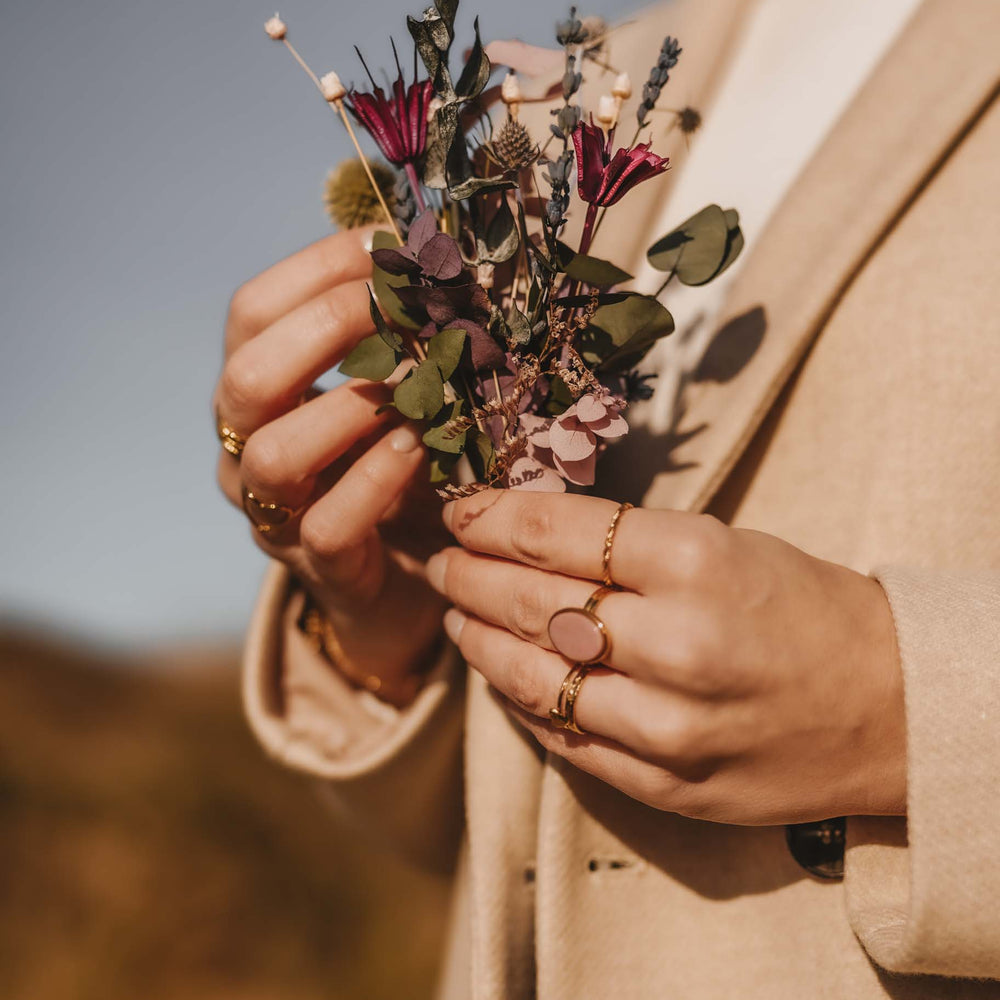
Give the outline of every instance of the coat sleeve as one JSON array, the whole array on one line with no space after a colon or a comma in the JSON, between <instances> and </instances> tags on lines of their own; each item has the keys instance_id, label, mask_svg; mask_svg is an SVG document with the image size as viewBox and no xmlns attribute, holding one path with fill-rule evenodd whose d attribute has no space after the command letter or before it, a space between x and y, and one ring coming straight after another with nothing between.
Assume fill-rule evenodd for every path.
<instances>
[{"instance_id":1,"label":"coat sleeve","mask_svg":"<svg viewBox=\"0 0 1000 1000\"><path fill-rule=\"evenodd\" d=\"M895 622L904 677L907 730L908 819L851 818L844 878L849 916L857 936L875 962L890 971L1000 980L1000 573L944 575L921 570L886 568L873 572L887 594Z\"/></svg>"},{"instance_id":2,"label":"coat sleeve","mask_svg":"<svg viewBox=\"0 0 1000 1000\"><path fill-rule=\"evenodd\" d=\"M267 571L248 631L243 658L243 701L250 727L268 754L283 764L319 779L333 807L350 823L412 861L438 871L449 871L454 863L462 830L461 761L465 670L456 650L449 643L414 702L401 711L348 684L312 646L296 625L306 597L285 567L275 560Z\"/></svg>"}]
</instances>

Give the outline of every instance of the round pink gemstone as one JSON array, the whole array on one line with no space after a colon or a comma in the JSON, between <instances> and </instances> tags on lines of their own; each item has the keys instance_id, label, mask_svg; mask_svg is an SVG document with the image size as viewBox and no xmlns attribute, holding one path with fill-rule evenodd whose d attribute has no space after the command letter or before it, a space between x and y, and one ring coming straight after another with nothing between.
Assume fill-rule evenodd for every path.
<instances>
[{"instance_id":1,"label":"round pink gemstone","mask_svg":"<svg viewBox=\"0 0 1000 1000\"><path fill-rule=\"evenodd\" d=\"M548 626L549 636L555 649L570 660L582 664L598 662L606 653L608 643L603 629L596 618L581 608L566 608L558 611L551 617Z\"/></svg>"}]
</instances>

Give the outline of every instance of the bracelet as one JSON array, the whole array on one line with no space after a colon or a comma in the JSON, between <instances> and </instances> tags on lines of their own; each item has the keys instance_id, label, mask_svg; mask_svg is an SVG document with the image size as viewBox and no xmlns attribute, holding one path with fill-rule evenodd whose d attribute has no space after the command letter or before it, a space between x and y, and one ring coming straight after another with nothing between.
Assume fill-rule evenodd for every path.
<instances>
[{"instance_id":1,"label":"bracelet","mask_svg":"<svg viewBox=\"0 0 1000 1000\"><path fill-rule=\"evenodd\" d=\"M421 670L411 675L397 688L392 688L378 675L358 672L345 653L333 626L323 612L307 594L304 608L298 622L299 629L309 640L315 651L321 655L351 684L397 706L408 704L420 689L427 671L436 659L441 643L435 643Z\"/></svg>"}]
</instances>

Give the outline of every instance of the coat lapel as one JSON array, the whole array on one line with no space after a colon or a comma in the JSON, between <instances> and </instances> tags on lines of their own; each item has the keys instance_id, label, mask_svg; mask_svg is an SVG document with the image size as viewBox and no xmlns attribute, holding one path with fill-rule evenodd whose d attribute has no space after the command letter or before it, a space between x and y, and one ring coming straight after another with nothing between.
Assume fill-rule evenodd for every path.
<instances>
[{"instance_id":1,"label":"coat lapel","mask_svg":"<svg viewBox=\"0 0 1000 1000\"><path fill-rule=\"evenodd\" d=\"M884 58L789 192L752 252L729 295L718 328L752 335L763 320L763 340L739 374L726 380L703 379L689 384L682 424L667 440L648 442L661 458L666 448L671 458L668 470L656 472L643 498L649 507L701 510L708 504L752 438L771 406L861 269L997 92L999 75L994 42L1000 35L1000 4L974 0L925 0L888 55Z\"/></svg>"}]
</instances>

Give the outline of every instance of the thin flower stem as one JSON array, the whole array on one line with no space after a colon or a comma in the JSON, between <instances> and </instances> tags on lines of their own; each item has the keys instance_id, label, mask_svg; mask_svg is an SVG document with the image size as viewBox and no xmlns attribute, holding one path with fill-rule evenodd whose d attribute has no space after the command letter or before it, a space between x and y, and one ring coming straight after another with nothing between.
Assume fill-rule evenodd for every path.
<instances>
[{"instance_id":1,"label":"thin flower stem","mask_svg":"<svg viewBox=\"0 0 1000 1000\"><path fill-rule=\"evenodd\" d=\"M349 135L361 162L373 191L377 198L385 216L400 246L404 245L404 241L399 231L394 217L386 202L381 190L374 177L367 159L362 149L344 108L342 99L331 103L326 101L340 117ZM323 89L319 79L287 38L282 39L283 43L296 61L307 74L322 95Z\"/></svg>"},{"instance_id":2,"label":"thin flower stem","mask_svg":"<svg viewBox=\"0 0 1000 1000\"><path fill-rule=\"evenodd\" d=\"M599 208L598 204L591 202L588 207L580 243L579 253L585 255L589 251L595 230L595 224Z\"/></svg>"},{"instance_id":3,"label":"thin flower stem","mask_svg":"<svg viewBox=\"0 0 1000 1000\"><path fill-rule=\"evenodd\" d=\"M654 298L658 298L665 290L676 274L676 267L670 271L667 277L655 293Z\"/></svg>"},{"instance_id":4,"label":"thin flower stem","mask_svg":"<svg viewBox=\"0 0 1000 1000\"><path fill-rule=\"evenodd\" d=\"M427 206L422 192L420 182L413 163L407 162L404 169L416 202L418 211L421 213L425 211Z\"/></svg>"}]
</instances>

